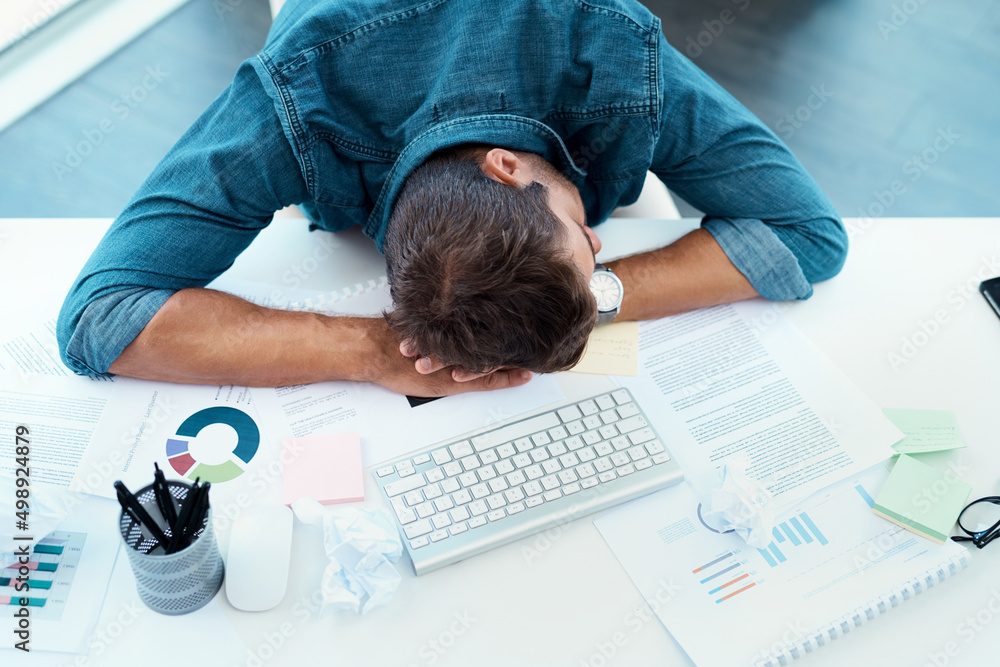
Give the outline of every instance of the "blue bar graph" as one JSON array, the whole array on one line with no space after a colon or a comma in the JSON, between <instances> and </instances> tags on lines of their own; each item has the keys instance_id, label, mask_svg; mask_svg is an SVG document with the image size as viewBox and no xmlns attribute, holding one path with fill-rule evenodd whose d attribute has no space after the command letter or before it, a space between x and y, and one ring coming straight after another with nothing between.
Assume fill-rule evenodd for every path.
<instances>
[{"instance_id":1,"label":"blue bar graph","mask_svg":"<svg viewBox=\"0 0 1000 667\"><path fill-rule=\"evenodd\" d=\"M783 544L785 549L797 547L801 548L807 545L817 544L823 546L830 543L806 512L801 512L796 516L790 517L787 521L780 523L772 529L773 540L766 549L758 549L758 552L768 565L773 568L786 561L787 557L778 544Z\"/></svg>"},{"instance_id":2,"label":"blue bar graph","mask_svg":"<svg viewBox=\"0 0 1000 667\"><path fill-rule=\"evenodd\" d=\"M792 517L789 521L794 527L802 536L805 543L812 543L812 538L809 534L803 527L796 517Z\"/></svg>"},{"instance_id":3,"label":"blue bar graph","mask_svg":"<svg viewBox=\"0 0 1000 667\"><path fill-rule=\"evenodd\" d=\"M855 488L869 507L872 508L874 505L874 501L868 493L861 484L857 484L854 488Z\"/></svg>"},{"instance_id":4,"label":"blue bar graph","mask_svg":"<svg viewBox=\"0 0 1000 667\"><path fill-rule=\"evenodd\" d=\"M781 530L787 535L793 546L798 546L802 543L798 538L793 530L789 527L788 523L781 523L780 526Z\"/></svg>"},{"instance_id":5,"label":"blue bar graph","mask_svg":"<svg viewBox=\"0 0 1000 667\"><path fill-rule=\"evenodd\" d=\"M768 551L762 549L758 549L758 551L768 564L772 568L777 566L777 563Z\"/></svg>"},{"instance_id":6,"label":"blue bar graph","mask_svg":"<svg viewBox=\"0 0 1000 667\"><path fill-rule=\"evenodd\" d=\"M785 541L784 535L779 531L777 527L772 528L772 533L776 542L780 543Z\"/></svg>"},{"instance_id":7,"label":"blue bar graph","mask_svg":"<svg viewBox=\"0 0 1000 667\"><path fill-rule=\"evenodd\" d=\"M772 542L768 547L779 563L787 560L783 553L778 549L777 545Z\"/></svg>"},{"instance_id":8,"label":"blue bar graph","mask_svg":"<svg viewBox=\"0 0 1000 667\"><path fill-rule=\"evenodd\" d=\"M800 516L804 522L817 538L820 544L825 546L829 542L812 521L806 513L802 513Z\"/></svg>"}]
</instances>

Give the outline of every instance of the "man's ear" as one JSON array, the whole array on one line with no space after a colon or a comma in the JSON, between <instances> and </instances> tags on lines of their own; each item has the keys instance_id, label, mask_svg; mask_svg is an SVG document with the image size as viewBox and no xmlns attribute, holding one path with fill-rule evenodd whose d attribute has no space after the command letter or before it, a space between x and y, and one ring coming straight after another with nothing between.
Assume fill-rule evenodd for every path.
<instances>
[{"instance_id":1,"label":"man's ear","mask_svg":"<svg viewBox=\"0 0 1000 667\"><path fill-rule=\"evenodd\" d=\"M486 155L481 166L482 171L490 178L506 185L522 187L528 185L534 180L525 162L518 157L514 152L501 148L492 148Z\"/></svg>"}]
</instances>

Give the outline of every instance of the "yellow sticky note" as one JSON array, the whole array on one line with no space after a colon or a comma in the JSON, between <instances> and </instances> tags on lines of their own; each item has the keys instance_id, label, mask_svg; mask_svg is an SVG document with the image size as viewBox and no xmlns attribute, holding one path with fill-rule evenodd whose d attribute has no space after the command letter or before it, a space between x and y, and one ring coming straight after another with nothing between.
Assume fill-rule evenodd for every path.
<instances>
[{"instance_id":1,"label":"yellow sticky note","mask_svg":"<svg viewBox=\"0 0 1000 667\"><path fill-rule=\"evenodd\" d=\"M570 370L574 372L609 375L619 375L636 376L638 369L639 333L638 322L619 322L595 328L590 335L584 356L578 364Z\"/></svg>"}]
</instances>

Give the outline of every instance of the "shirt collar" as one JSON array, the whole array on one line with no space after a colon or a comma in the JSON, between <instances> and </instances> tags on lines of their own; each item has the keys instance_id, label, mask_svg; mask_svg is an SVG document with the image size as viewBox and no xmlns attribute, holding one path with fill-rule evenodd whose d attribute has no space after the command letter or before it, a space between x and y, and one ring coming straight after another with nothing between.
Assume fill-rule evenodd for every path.
<instances>
[{"instance_id":1,"label":"shirt collar","mask_svg":"<svg viewBox=\"0 0 1000 667\"><path fill-rule=\"evenodd\" d=\"M537 153L560 169L570 180L580 184L587 173L575 165L564 142L553 129L541 122L530 118L509 114L483 114L450 120L431 127L413 139L398 156L386 179L374 208L364 228L364 233L375 242L377 248L382 251L389 219L395 201L401 191L406 178L436 151L468 143L493 144L509 149Z\"/></svg>"}]
</instances>

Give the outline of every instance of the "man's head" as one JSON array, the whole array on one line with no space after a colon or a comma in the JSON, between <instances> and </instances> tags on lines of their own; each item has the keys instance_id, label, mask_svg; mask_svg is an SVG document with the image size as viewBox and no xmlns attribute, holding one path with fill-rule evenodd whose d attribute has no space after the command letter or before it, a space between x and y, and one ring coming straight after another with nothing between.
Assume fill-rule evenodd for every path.
<instances>
[{"instance_id":1,"label":"man's head","mask_svg":"<svg viewBox=\"0 0 1000 667\"><path fill-rule=\"evenodd\" d=\"M397 200L388 226L385 248L393 310L384 314L391 327L415 352L476 373L503 367L518 367L537 372L551 372L572 367L579 359L596 318L596 304L587 286L601 242L585 224L583 206L576 188L540 156L497 148L467 147L433 156L411 174Z\"/></svg>"}]
</instances>

